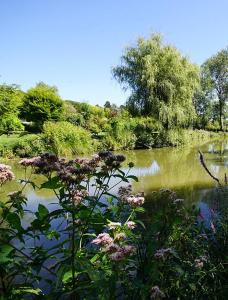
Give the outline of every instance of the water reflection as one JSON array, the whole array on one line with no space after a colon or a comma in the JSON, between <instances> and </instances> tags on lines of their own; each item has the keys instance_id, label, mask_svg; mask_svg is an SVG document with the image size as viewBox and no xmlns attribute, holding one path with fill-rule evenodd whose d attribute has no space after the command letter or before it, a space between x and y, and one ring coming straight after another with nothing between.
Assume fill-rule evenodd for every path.
<instances>
[{"instance_id":1,"label":"water reflection","mask_svg":"<svg viewBox=\"0 0 228 300\"><path fill-rule=\"evenodd\" d=\"M200 164L198 156L198 149L203 153L207 164L211 172L220 178L224 178L224 174L227 173L228 163L228 141L219 141L205 144L201 146L177 148L168 148L148 150L122 151L126 155L127 159L125 170L127 169L127 163L131 161L136 165L131 173L139 177L139 183L133 183L135 191L144 190L148 201L153 201L150 197L153 191L162 188L169 188L175 190L178 194L178 196L185 199L186 203L190 204L198 202L205 203L211 206L215 198L215 183L204 170ZM39 202L49 203L55 201L55 197L50 190L37 190L33 191L31 187L27 187L25 191L28 197L30 205L35 206ZM1 198L11 191L16 190L20 187L20 183L15 181L7 184L3 188L4 192L1 196ZM24 170L18 166L17 161L10 161L12 168L15 173L17 178L24 178ZM34 175L32 179L39 185L44 179L42 176Z\"/></svg>"}]
</instances>

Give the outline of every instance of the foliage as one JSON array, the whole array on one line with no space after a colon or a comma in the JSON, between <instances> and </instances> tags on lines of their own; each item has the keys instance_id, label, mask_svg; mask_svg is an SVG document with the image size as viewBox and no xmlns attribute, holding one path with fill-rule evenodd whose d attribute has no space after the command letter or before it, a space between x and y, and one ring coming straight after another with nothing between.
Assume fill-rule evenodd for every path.
<instances>
[{"instance_id":1,"label":"foliage","mask_svg":"<svg viewBox=\"0 0 228 300\"><path fill-rule=\"evenodd\" d=\"M121 293L131 285L130 274L136 269L135 252L137 245L136 214L144 210L140 207L144 200L142 195L130 196L131 190L128 186L121 189L118 197L112 194L112 189L117 183L111 184L112 179L118 179L119 184L136 178L130 175L131 164L126 174L120 169L120 165L126 159L121 155L114 155L109 152L102 152L90 160L82 159L77 159L69 161L59 159L54 155L46 154L30 159L24 159L20 162L26 170L27 177L22 181L23 187L21 191L10 193L8 202L1 203L0 230L0 279L0 294L7 299L20 299L28 297L37 299L36 295L42 296L45 292L40 288L45 286L47 299L100 299L116 299L117 293ZM26 208L27 200L23 194L24 187L30 183L34 188L44 188L54 190L59 203L50 210L42 204L38 204L37 211L30 211ZM13 178L12 171L6 166L0 165L0 182L3 183ZM46 181L39 187L34 184L29 170L36 173L41 173L46 176Z\"/></svg>"},{"instance_id":2,"label":"foliage","mask_svg":"<svg viewBox=\"0 0 228 300\"><path fill-rule=\"evenodd\" d=\"M178 50L172 46L163 44L162 40L160 35L154 35L146 41L143 37L139 39L135 47L128 47L121 59L123 63L113 69L114 77L123 85L125 89L130 88L131 94L127 104L128 108L133 115L150 115L162 122L166 128L171 128L175 126L187 126L192 123L195 115L192 101L193 95L199 83L199 74L197 66L189 62L187 58L182 56Z\"/></svg>"},{"instance_id":3,"label":"foliage","mask_svg":"<svg viewBox=\"0 0 228 300\"><path fill-rule=\"evenodd\" d=\"M12 150L15 156L22 157L30 157L41 154L41 153L45 152L46 148L44 141L43 136L38 134L28 134L20 137L14 145L13 144Z\"/></svg>"},{"instance_id":4,"label":"foliage","mask_svg":"<svg viewBox=\"0 0 228 300\"><path fill-rule=\"evenodd\" d=\"M186 208L183 204L184 199L177 199L177 195L173 192L167 189L163 189L153 197L153 203L147 208L150 212L155 209L151 206L156 205L155 202L159 201L161 209L153 217L149 217L149 223L147 229L147 233L144 238L144 243L147 248L147 253L142 264L142 270L148 290L151 285L158 285L165 295L167 299L226 299L228 294L228 289L226 281L227 274L227 270L226 266L227 262L228 220L226 210L219 218L215 212L211 211L211 216L209 221L196 206Z\"/></svg>"},{"instance_id":5,"label":"foliage","mask_svg":"<svg viewBox=\"0 0 228 300\"><path fill-rule=\"evenodd\" d=\"M134 133L134 121L130 119L122 119L121 117L117 117L112 119L109 123L109 127L106 128L105 134L102 140L102 148L109 149L109 150L126 149L134 149L136 140L136 137Z\"/></svg>"},{"instance_id":6,"label":"foliage","mask_svg":"<svg viewBox=\"0 0 228 300\"><path fill-rule=\"evenodd\" d=\"M218 99L219 103L219 115L220 129L223 130L224 128L224 120L226 116L225 114L226 106L226 102L228 98L228 49L223 49L213 56L206 61L202 66L201 76L202 78L202 88L206 96L214 100L214 101Z\"/></svg>"},{"instance_id":7,"label":"foliage","mask_svg":"<svg viewBox=\"0 0 228 300\"><path fill-rule=\"evenodd\" d=\"M160 122L154 119L149 117L143 117L145 118L140 117L142 118L136 118L134 119L136 126L135 124L134 132L136 136L136 148L150 148L158 146L158 137L159 133L163 130L162 126Z\"/></svg>"},{"instance_id":8,"label":"foliage","mask_svg":"<svg viewBox=\"0 0 228 300\"><path fill-rule=\"evenodd\" d=\"M61 122L45 122L43 129L43 137L47 146L48 150L53 152L57 154L57 155L70 156L77 154L87 153L95 150L96 146L91 137L90 133L86 130L79 126L75 126L68 122L63 121Z\"/></svg>"},{"instance_id":9,"label":"foliage","mask_svg":"<svg viewBox=\"0 0 228 300\"><path fill-rule=\"evenodd\" d=\"M63 102L58 94L58 91L56 87L50 86L41 82L34 86L36 87L29 89L25 95L23 110L21 112L21 116L27 120L32 122L36 125L36 129L40 131L42 128L44 122L52 120L57 122L60 118L63 110Z\"/></svg>"},{"instance_id":10,"label":"foliage","mask_svg":"<svg viewBox=\"0 0 228 300\"><path fill-rule=\"evenodd\" d=\"M0 133L8 133L12 131L19 131L23 130L23 126L21 122L18 118L19 111L23 104L23 94L19 89L17 85L8 85L2 84L4 85L0 85Z\"/></svg>"},{"instance_id":11,"label":"foliage","mask_svg":"<svg viewBox=\"0 0 228 300\"><path fill-rule=\"evenodd\" d=\"M18 112L20 108L23 104L23 93L20 91L18 86L16 85L10 85L2 84L4 85L0 85L0 115L2 116L9 113L18 114Z\"/></svg>"},{"instance_id":12,"label":"foliage","mask_svg":"<svg viewBox=\"0 0 228 300\"><path fill-rule=\"evenodd\" d=\"M5 157L12 158L13 156L26 157L30 157L43 153L46 149L46 148L41 135L31 134L23 134L18 135L12 135L8 136L2 135L0 139L0 156Z\"/></svg>"},{"instance_id":13,"label":"foliage","mask_svg":"<svg viewBox=\"0 0 228 300\"><path fill-rule=\"evenodd\" d=\"M213 210L208 218L195 206L189 207L183 205L184 200L178 198L174 192L167 189L163 189L153 194L153 201L147 201L145 205L146 211L140 206L145 202L142 194L132 195L132 189L128 184L130 180L138 180L135 176L129 175L133 164L129 163L129 170L125 172L119 167L126 157L103 151L91 159L76 159L68 161L51 154L46 154L29 159L23 159L20 163L26 169L22 190L9 194L9 200L5 203L1 202L0 229L0 295L5 299L62 299L143 299L226 299L228 295L227 279L228 225L228 211L225 207L220 216ZM22 192L29 183L35 189L48 189L54 191L58 202L51 209L39 203L35 212L27 209L27 200ZM14 175L8 166L0 164L0 185L13 179ZM42 173L46 179L38 188L32 181L33 174ZM143 212L144 223L136 217ZM118 182L121 186L117 193L114 189ZM159 210L156 208L159 201Z\"/></svg>"},{"instance_id":14,"label":"foliage","mask_svg":"<svg viewBox=\"0 0 228 300\"><path fill-rule=\"evenodd\" d=\"M13 132L19 131L23 131L24 129L24 127L20 120L16 115L12 114L7 114L9 115L4 115L1 120L0 125L0 133L5 133L9 134Z\"/></svg>"}]
</instances>

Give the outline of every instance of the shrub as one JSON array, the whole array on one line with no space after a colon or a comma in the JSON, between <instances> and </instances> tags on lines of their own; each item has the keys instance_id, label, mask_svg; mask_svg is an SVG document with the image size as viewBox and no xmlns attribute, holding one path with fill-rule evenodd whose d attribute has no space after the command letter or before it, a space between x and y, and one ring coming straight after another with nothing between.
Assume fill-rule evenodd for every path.
<instances>
[{"instance_id":1,"label":"shrub","mask_svg":"<svg viewBox=\"0 0 228 300\"><path fill-rule=\"evenodd\" d=\"M93 141L89 132L81 127L75 126L68 122L63 121L61 122L45 122L43 129L43 135L44 139L49 151L51 151L57 155L70 156L78 154L88 153L96 149L96 143Z\"/></svg>"},{"instance_id":2,"label":"shrub","mask_svg":"<svg viewBox=\"0 0 228 300\"><path fill-rule=\"evenodd\" d=\"M46 151L46 148L42 135L34 134L28 134L30 135L25 135L20 137L15 143L12 149L13 153L17 156L22 157L30 157L41 154L42 153Z\"/></svg>"},{"instance_id":3,"label":"shrub","mask_svg":"<svg viewBox=\"0 0 228 300\"><path fill-rule=\"evenodd\" d=\"M123 119L122 121L120 117L114 119L110 122L110 126L105 133L105 135L102 141L102 148L108 149L111 150L130 149L134 149L136 140L136 137L134 133L134 124L131 119Z\"/></svg>"},{"instance_id":4,"label":"shrub","mask_svg":"<svg viewBox=\"0 0 228 300\"><path fill-rule=\"evenodd\" d=\"M8 134L13 132L14 131L23 131L24 129L24 127L20 120L17 116L12 114L7 114L9 115L4 115L0 122L0 132Z\"/></svg>"},{"instance_id":5,"label":"shrub","mask_svg":"<svg viewBox=\"0 0 228 300\"><path fill-rule=\"evenodd\" d=\"M162 130L162 126L160 122L152 118L147 117L149 118L136 118L134 119L135 125L134 133L135 133L137 139L136 142L136 147L139 148L150 148L157 145L156 144L157 138L160 131Z\"/></svg>"}]
</instances>

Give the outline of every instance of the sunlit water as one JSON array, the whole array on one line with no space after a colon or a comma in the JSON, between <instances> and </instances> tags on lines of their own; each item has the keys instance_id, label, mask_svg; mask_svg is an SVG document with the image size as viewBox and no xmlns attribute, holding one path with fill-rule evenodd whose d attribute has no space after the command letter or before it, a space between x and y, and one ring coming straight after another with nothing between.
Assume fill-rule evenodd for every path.
<instances>
[{"instance_id":1,"label":"sunlit water","mask_svg":"<svg viewBox=\"0 0 228 300\"><path fill-rule=\"evenodd\" d=\"M209 176L200 164L198 151L203 152L207 166L211 172L223 182L224 180L224 175L227 171L228 165L228 141L221 141L217 142L211 142L200 146L177 148L168 148L148 150L121 151L127 158L127 162L123 168L126 172L128 162L132 161L135 165L130 174L135 175L139 178L139 182L133 182L133 187L135 191L144 191L146 198L146 212L145 220L150 221L156 211L162 204L153 198L154 192L162 188L173 189L177 194L179 198L185 199L185 205L189 206L194 203L201 209L201 213L207 222L210 220L212 211L219 211L226 201L224 194L216 185L215 181ZM55 207L56 199L52 191L45 189L40 190L38 189L34 190L30 185L24 191L28 199L27 209L32 211L36 210L39 203L44 203L50 210ZM0 192L0 199L7 199L7 193L21 189L20 181L13 181L3 186ZM17 160L0 161L11 165L17 179L24 178L24 169L20 167ZM40 175L34 175L31 179L38 186L44 181L44 177ZM34 218L34 214L28 213L22 223L26 223ZM48 248L55 244L55 240L46 240L44 245ZM49 288L43 281L40 287L47 292ZM57 219L51 226L58 226ZM114 193L118 191L118 186L114 189ZM48 260L47 266L52 263ZM115 185L115 182L110 183Z\"/></svg>"},{"instance_id":2,"label":"sunlit water","mask_svg":"<svg viewBox=\"0 0 228 300\"><path fill-rule=\"evenodd\" d=\"M207 165L211 172L222 181L224 180L224 175L227 171L228 165L228 141L219 141L193 147L167 148L147 150L121 151L127 158L128 162L132 161L135 165L131 173L139 178L139 183L133 183L134 191L144 191L148 202L153 202L152 192L164 188L168 188L177 192L178 196L185 199L186 205L196 203L206 211L208 207L216 209L224 199L218 199L222 196L217 192L215 181L214 182L202 167L199 161L198 149L203 152ZM45 203L49 205L57 200L50 190L34 190L30 186L24 190L28 199L28 208L36 209L38 203ZM6 197L7 193L20 189L20 183L17 181L13 181L2 187L0 195L2 199ZM12 160L10 161L1 161L11 165L17 179L24 178L24 170L19 166L17 161ZM38 186L43 180L43 176L36 175L32 179Z\"/></svg>"}]
</instances>

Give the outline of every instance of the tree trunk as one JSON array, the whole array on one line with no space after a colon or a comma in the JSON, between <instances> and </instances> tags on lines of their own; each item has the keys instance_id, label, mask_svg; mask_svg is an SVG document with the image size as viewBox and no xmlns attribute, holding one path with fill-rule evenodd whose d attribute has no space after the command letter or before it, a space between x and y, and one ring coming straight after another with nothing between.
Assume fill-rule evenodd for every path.
<instances>
[{"instance_id":1,"label":"tree trunk","mask_svg":"<svg viewBox=\"0 0 228 300\"><path fill-rule=\"evenodd\" d=\"M223 102L220 98L219 100L219 116L220 130L223 131Z\"/></svg>"}]
</instances>

